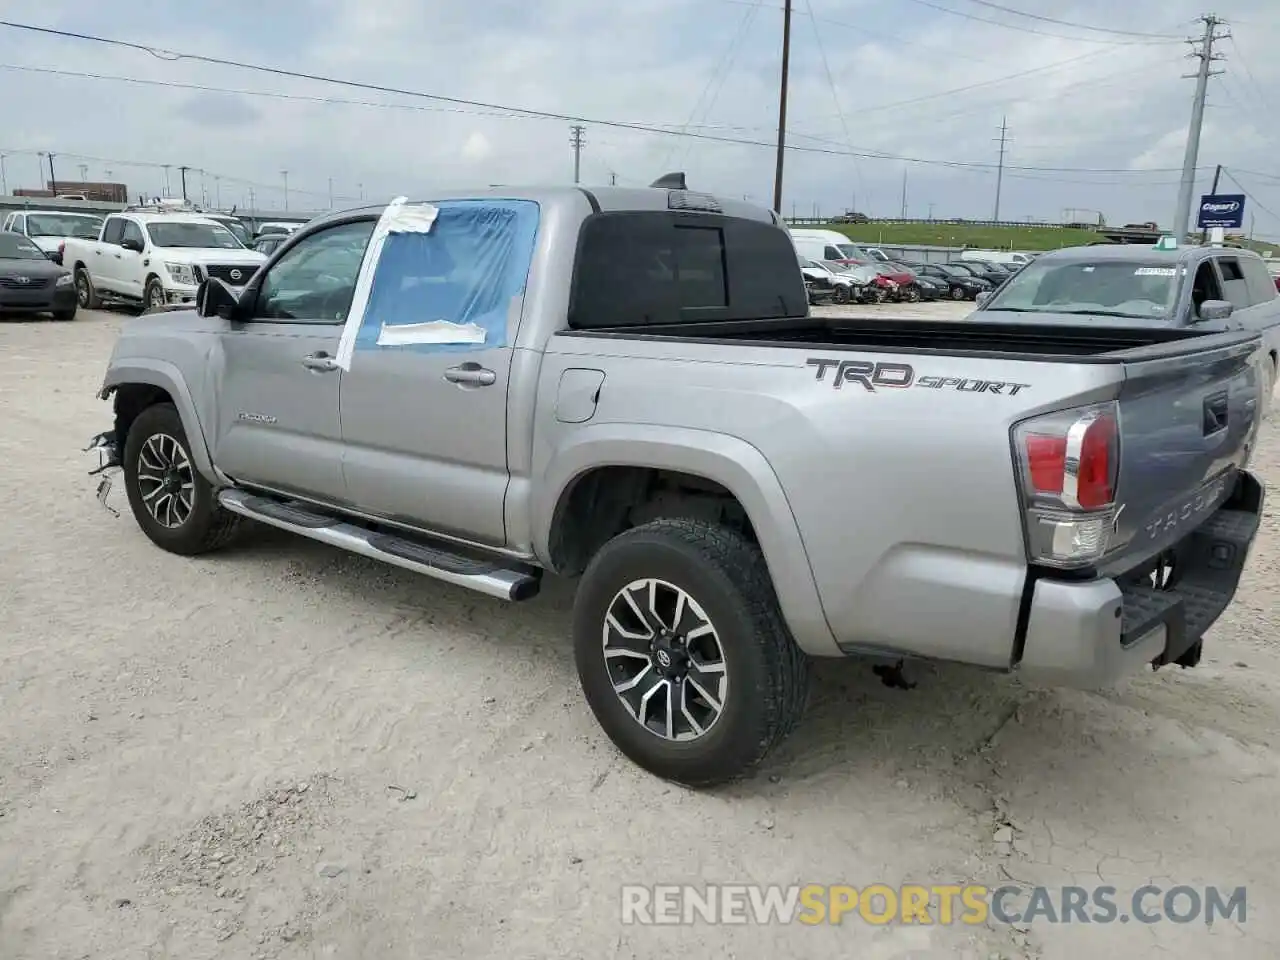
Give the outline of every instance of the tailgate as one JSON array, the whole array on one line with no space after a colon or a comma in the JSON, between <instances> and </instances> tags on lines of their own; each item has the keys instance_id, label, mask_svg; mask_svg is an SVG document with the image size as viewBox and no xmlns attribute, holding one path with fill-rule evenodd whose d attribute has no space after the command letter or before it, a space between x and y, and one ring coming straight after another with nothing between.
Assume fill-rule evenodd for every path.
<instances>
[{"instance_id":1,"label":"tailgate","mask_svg":"<svg viewBox=\"0 0 1280 960\"><path fill-rule=\"evenodd\" d=\"M1104 567L1108 570L1129 570L1175 545L1209 517L1233 491L1236 472L1248 463L1256 439L1262 412L1259 339L1241 341L1228 335L1205 338L1225 345L1195 350L1176 356L1125 363L1125 379L1119 397L1119 469L1115 501L1117 513Z\"/></svg>"}]
</instances>

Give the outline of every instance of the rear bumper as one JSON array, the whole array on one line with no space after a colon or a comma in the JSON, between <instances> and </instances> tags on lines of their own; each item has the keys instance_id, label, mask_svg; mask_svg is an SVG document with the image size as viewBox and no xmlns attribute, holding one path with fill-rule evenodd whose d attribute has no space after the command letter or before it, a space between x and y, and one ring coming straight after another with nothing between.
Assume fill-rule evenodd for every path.
<instances>
[{"instance_id":1,"label":"rear bumper","mask_svg":"<svg viewBox=\"0 0 1280 960\"><path fill-rule=\"evenodd\" d=\"M1174 662L1188 667L1198 663L1203 635L1231 603L1260 524L1264 494L1263 484L1249 473L1240 472L1235 492L1214 514L1177 546L1181 568L1171 586L1161 590L1111 579L1076 582L1041 577L1034 583L1019 674L1038 682L1085 688L1107 686L1149 665L1158 667Z\"/></svg>"}]
</instances>

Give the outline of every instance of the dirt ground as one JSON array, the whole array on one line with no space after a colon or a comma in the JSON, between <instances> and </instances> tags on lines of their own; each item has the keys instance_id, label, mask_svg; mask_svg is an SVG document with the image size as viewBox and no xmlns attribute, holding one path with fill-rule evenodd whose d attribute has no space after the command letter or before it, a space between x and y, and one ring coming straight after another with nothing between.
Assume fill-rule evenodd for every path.
<instances>
[{"instance_id":1,"label":"dirt ground","mask_svg":"<svg viewBox=\"0 0 1280 960\"><path fill-rule=\"evenodd\" d=\"M889 690L859 663L823 663L807 720L753 780L700 794L654 780L620 758L595 725L578 692L568 640L571 583L552 583L536 601L513 607L265 529L228 551L193 561L166 555L145 541L116 494L117 518L96 502L84 441L109 425L109 406L94 398L120 317L86 312L76 323L0 323L0 960L505 957L892 958L1275 958L1279 953L1280 658L1275 641L1280 526L1271 511L1235 604L1213 631L1200 669L1160 671L1107 694L1044 690L962 668L923 669L913 691ZM840 926L622 926L619 887L628 883L1017 883L1114 887L1124 895L1143 884L1248 887L1244 923L874 927L854 917ZM1280 481L1280 439L1269 425L1255 465L1269 482Z\"/></svg>"}]
</instances>

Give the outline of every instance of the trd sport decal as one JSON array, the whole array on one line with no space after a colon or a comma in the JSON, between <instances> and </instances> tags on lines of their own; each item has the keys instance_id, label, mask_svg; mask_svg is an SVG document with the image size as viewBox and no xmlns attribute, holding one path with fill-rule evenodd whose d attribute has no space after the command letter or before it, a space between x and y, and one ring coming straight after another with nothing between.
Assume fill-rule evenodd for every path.
<instances>
[{"instance_id":1,"label":"trd sport decal","mask_svg":"<svg viewBox=\"0 0 1280 960\"><path fill-rule=\"evenodd\" d=\"M831 382L834 389L841 389L847 383L857 383L870 393L880 389L896 389L917 388L1006 395L1015 395L1030 384L955 377L931 376L917 376L912 366L904 363L822 358L808 358L805 365L816 368L816 381L825 382L828 371L835 370Z\"/></svg>"}]
</instances>

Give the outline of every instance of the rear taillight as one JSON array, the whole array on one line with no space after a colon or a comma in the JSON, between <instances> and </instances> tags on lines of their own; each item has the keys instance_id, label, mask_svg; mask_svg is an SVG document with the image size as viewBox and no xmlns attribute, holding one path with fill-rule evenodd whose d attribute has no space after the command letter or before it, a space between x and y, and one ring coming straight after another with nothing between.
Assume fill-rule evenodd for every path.
<instances>
[{"instance_id":1,"label":"rear taillight","mask_svg":"<svg viewBox=\"0 0 1280 960\"><path fill-rule=\"evenodd\" d=\"M1084 566L1095 561L1107 553L1115 519L1115 496L1119 463L1119 420L1115 404L1105 404L1040 416L1016 426L1013 437L1021 482L1028 546L1031 562L1060 567Z\"/></svg>"}]
</instances>

